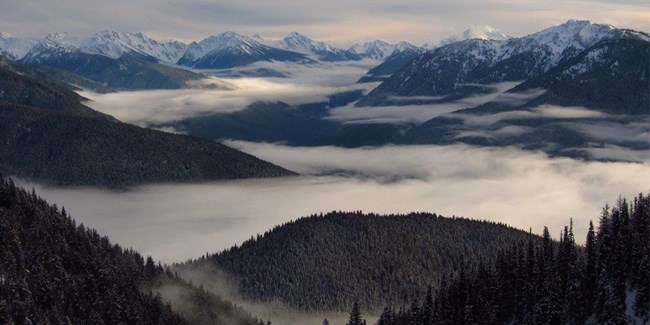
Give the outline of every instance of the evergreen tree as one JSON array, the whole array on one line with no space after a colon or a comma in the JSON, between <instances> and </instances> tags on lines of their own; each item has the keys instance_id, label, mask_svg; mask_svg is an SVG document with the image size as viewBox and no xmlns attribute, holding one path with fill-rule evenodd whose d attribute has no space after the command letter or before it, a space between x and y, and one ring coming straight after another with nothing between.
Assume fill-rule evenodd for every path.
<instances>
[{"instance_id":1,"label":"evergreen tree","mask_svg":"<svg viewBox=\"0 0 650 325\"><path fill-rule=\"evenodd\" d=\"M421 325L433 325L435 320L433 295L431 286L428 286L427 292L421 311Z\"/></svg>"},{"instance_id":2,"label":"evergreen tree","mask_svg":"<svg viewBox=\"0 0 650 325\"><path fill-rule=\"evenodd\" d=\"M547 228L538 242L530 240L526 251L513 244L511 249L500 252L493 267L481 266L472 270L461 269L458 276L448 281L438 292L432 304L428 293L422 308L412 307L408 310L400 313L393 323L387 322L389 314L386 309L380 320L382 324L406 325L417 324L428 324L429 307L433 306L434 324L582 324L588 323L609 324L627 324L633 320L626 313L626 295L636 293L634 311L644 325L650 318L650 309L648 305L648 264L650 233L650 195L640 195L630 206L623 198L611 209L606 205L602 212L597 232L590 221L584 251L575 243L572 221L562 232L557 243L552 240ZM631 253L630 247L637 248ZM420 319L416 324L412 319Z\"/></svg>"},{"instance_id":3,"label":"evergreen tree","mask_svg":"<svg viewBox=\"0 0 650 325\"><path fill-rule=\"evenodd\" d=\"M351 311L349 321L345 324L348 325L365 325L365 321L362 317L359 307L358 303L356 300L354 303Z\"/></svg>"},{"instance_id":4,"label":"evergreen tree","mask_svg":"<svg viewBox=\"0 0 650 325\"><path fill-rule=\"evenodd\" d=\"M647 314L650 309L650 193L647 197L641 194L634 200L631 216L631 230L632 234L631 245L632 258L630 267L632 271L631 280L632 285L638 289L634 304L635 310L637 315L641 316L646 323L650 322L650 315Z\"/></svg>"},{"instance_id":5,"label":"evergreen tree","mask_svg":"<svg viewBox=\"0 0 650 325\"><path fill-rule=\"evenodd\" d=\"M395 321L395 316L392 307L385 307L377 323L377 325L393 325Z\"/></svg>"}]
</instances>

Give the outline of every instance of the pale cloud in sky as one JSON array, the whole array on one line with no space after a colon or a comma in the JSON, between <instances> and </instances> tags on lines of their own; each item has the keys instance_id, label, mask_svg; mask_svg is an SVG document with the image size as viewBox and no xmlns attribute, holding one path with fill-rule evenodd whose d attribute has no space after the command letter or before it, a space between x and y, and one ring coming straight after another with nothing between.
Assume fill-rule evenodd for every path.
<instances>
[{"instance_id":1,"label":"pale cloud in sky","mask_svg":"<svg viewBox=\"0 0 650 325\"><path fill-rule=\"evenodd\" d=\"M522 36L573 18L587 19L601 23L609 23L619 27L650 31L650 5L647 1L565 0L538 1L520 0L471 0L449 1L416 0L398 1L391 0L329 1L306 0L300 1L285 0L269 1L242 0L238 1L178 0L121 0L109 1L87 0L28 0L22 1L0 0L0 30L22 36L41 37L51 31L67 31L75 34L86 35L105 28L123 31L141 31L155 38L172 38L187 41L198 40L215 33L231 30L246 34L258 33L271 38L279 38L292 31L296 30L320 40L333 41L342 46L352 42L380 38L390 41L409 40L419 44L435 41L459 32L471 25L488 24L514 36Z\"/></svg>"}]
</instances>

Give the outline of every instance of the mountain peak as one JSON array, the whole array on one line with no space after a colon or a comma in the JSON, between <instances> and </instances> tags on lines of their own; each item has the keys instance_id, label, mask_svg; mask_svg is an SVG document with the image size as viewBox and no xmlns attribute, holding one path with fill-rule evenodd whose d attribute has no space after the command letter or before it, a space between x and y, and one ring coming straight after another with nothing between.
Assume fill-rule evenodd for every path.
<instances>
[{"instance_id":1,"label":"mountain peak","mask_svg":"<svg viewBox=\"0 0 650 325\"><path fill-rule=\"evenodd\" d=\"M361 56L369 58L382 60L388 57L394 52L397 45L388 43L388 42L382 40L376 39L377 40L370 41L363 44L356 44L352 46L349 50Z\"/></svg>"},{"instance_id":2,"label":"mountain peak","mask_svg":"<svg viewBox=\"0 0 650 325\"><path fill-rule=\"evenodd\" d=\"M113 58L117 58L126 53L135 53L155 58L159 60L175 63L178 59L185 51L186 45L177 41L161 42L150 38L142 33L120 32L109 30L102 30L85 39L80 42L81 50L87 53L98 54Z\"/></svg>"},{"instance_id":3,"label":"mountain peak","mask_svg":"<svg viewBox=\"0 0 650 325\"><path fill-rule=\"evenodd\" d=\"M50 40L53 41L60 41L68 37L68 33L64 32L53 32L46 35L47 36L43 39L46 41Z\"/></svg>"},{"instance_id":4,"label":"mountain peak","mask_svg":"<svg viewBox=\"0 0 650 325\"><path fill-rule=\"evenodd\" d=\"M0 51L2 51L11 54L11 56L18 59L22 57L27 54L32 47L38 43L38 41L34 39L25 38L17 37L7 33L0 32Z\"/></svg>"},{"instance_id":5,"label":"mountain peak","mask_svg":"<svg viewBox=\"0 0 650 325\"><path fill-rule=\"evenodd\" d=\"M457 42L471 39L490 40L505 40L511 38L511 37L505 34L490 26L486 25L472 25L461 33L454 35L448 37L440 41L437 46L426 46L429 47L433 47L442 46L453 43Z\"/></svg>"},{"instance_id":6,"label":"mountain peak","mask_svg":"<svg viewBox=\"0 0 650 325\"><path fill-rule=\"evenodd\" d=\"M294 31L293 31L288 34L287 34L285 38L294 38L309 39L308 37L298 32Z\"/></svg>"},{"instance_id":7,"label":"mountain peak","mask_svg":"<svg viewBox=\"0 0 650 325\"><path fill-rule=\"evenodd\" d=\"M395 51L401 52L407 50L413 50L418 48L418 47L411 43L407 41L400 41L395 47Z\"/></svg>"},{"instance_id":8,"label":"mountain peak","mask_svg":"<svg viewBox=\"0 0 650 325\"><path fill-rule=\"evenodd\" d=\"M243 39L243 36L233 31L225 31L215 36L223 38L228 38Z\"/></svg>"}]
</instances>

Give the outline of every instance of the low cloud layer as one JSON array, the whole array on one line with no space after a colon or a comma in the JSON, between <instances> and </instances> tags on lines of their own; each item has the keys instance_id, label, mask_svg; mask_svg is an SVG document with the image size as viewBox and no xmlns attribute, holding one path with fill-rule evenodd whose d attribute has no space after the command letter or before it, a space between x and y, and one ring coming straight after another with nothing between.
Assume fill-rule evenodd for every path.
<instances>
[{"instance_id":1,"label":"low cloud layer","mask_svg":"<svg viewBox=\"0 0 650 325\"><path fill-rule=\"evenodd\" d=\"M306 176L282 179L249 180L193 184L143 186L128 192L115 192L83 188L55 188L20 182L28 187L32 186L49 201L64 206L78 221L95 228L116 242L168 263L180 261L227 248L281 223L310 214L335 210L362 210L367 212L390 213L425 211L503 222L539 233L546 224L555 236L573 217L578 240L583 240L588 220L595 220L606 202L612 203L619 195L630 197L649 190L650 163L618 163L586 162L565 158L550 159L541 153L525 152L510 148L479 148L461 145L447 146L414 146L349 149L330 147L299 148L268 144L233 142L240 149L301 173ZM332 173L339 176L315 176Z\"/></svg>"},{"instance_id":2,"label":"low cloud layer","mask_svg":"<svg viewBox=\"0 0 650 325\"><path fill-rule=\"evenodd\" d=\"M90 100L85 103L94 109L113 116L122 121L142 125L155 124L180 120L201 114L212 113L227 113L242 110L255 101L281 101L293 105L322 101L326 101L328 95L351 90L368 91L377 84L355 84L354 82L368 70L376 62L365 61L331 64L317 64L302 66L296 64L274 63L261 63L253 68L274 67L288 73L290 78L239 78L226 80L231 89L192 89L133 91L101 94L85 91L79 93ZM219 79L206 79L205 83L216 83Z\"/></svg>"},{"instance_id":3,"label":"low cloud layer","mask_svg":"<svg viewBox=\"0 0 650 325\"><path fill-rule=\"evenodd\" d=\"M477 115L460 113L456 114L450 114L449 117L456 117L462 119L466 125L478 127L482 127L489 126L503 120L527 119L532 118L576 119L597 118L605 118L609 116L604 113L582 107L568 107L549 105L543 105L527 110L516 110L503 112L492 114Z\"/></svg>"},{"instance_id":4,"label":"low cloud layer","mask_svg":"<svg viewBox=\"0 0 650 325\"><path fill-rule=\"evenodd\" d=\"M479 87L492 89L492 93L469 96L452 102L440 104L410 105L367 107L356 107L352 105L331 110L329 118L346 123L363 124L392 123L421 123L433 118L466 108L474 107L489 102L494 101L504 105L520 105L542 94L544 90L536 89L518 93L506 93L520 82L502 82L502 83L479 85L473 85ZM398 101L421 100L438 100L445 97L426 97L420 96L412 97L394 96L389 98Z\"/></svg>"}]
</instances>

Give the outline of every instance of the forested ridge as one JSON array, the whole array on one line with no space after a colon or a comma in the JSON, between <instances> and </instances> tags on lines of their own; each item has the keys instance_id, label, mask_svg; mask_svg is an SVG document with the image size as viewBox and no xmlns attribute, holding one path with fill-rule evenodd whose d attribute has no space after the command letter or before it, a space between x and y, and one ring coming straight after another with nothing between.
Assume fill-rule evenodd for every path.
<instances>
[{"instance_id":1,"label":"forested ridge","mask_svg":"<svg viewBox=\"0 0 650 325\"><path fill-rule=\"evenodd\" d=\"M438 291L430 287L423 299L414 299L410 305L393 304L386 306L377 324L382 325L480 324L647 324L650 320L650 266L650 195L641 195L630 202L620 198L613 208L605 207L600 215L597 229L590 223L584 247L576 245L572 225L565 227L559 241L553 241L546 228L541 241L530 241L524 245L513 243L511 247L500 252L495 262L490 264L482 263L477 270L462 269L458 275L446 281ZM364 321L356 304L352 311L348 325L362 325Z\"/></svg>"},{"instance_id":2,"label":"forested ridge","mask_svg":"<svg viewBox=\"0 0 650 325\"><path fill-rule=\"evenodd\" d=\"M91 109L78 102L82 98L69 89L60 85L36 80L20 75L13 71L0 67L0 149L0 170L6 174L40 182L59 185L86 185L118 188L153 182L204 181L208 180L287 176L293 173L265 161L213 141L141 128L133 125L119 122L111 117Z\"/></svg>"},{"instance_id":3,"label":"forested ridge","mask_svg":"<svg viewBox=\"0 0 650 325\"><path fill-rule=\"evenodd\" d=\"M11 69L11 67L0 64L0 101L46 109L61 112L71 112L85 116L114 120L113 118L89 108L80 103L82 97L77 94L71 89L60 84L39 80L24 76Z\"/></svg>"},{"instance_id":4,"label":"forested ridge","mask_svg":"<svg viewBox=\"0 0 650 325\"><path fill-rule=\"evenodd\" d=\"M346 310L357 300L363 308L379 308L391 301L411 300L421 289L431 285L437 288L443 279L448 278L463 266L469 270L482 263L490 264L497 258L498 252L516 243L523 245L530 240L537 242L540 237L501 224L458 218L448 218L428 213L413 213L406 215L381 215L356 212L332 212L326 214L314 215L281 225L238 246L176 267L182 277L197 266L210 265L233 276L243 297L262 302L278 300L290 306L305 310Z\"/></svg>"},{"instance_id":5,"label":"forested ridge","mask_svg":"<svg viewBox=\"0 0 650 325\"><path fill-rule=\"evenodd\" d=\"M186 282L154 262L151 257L145 258L132 249L124 249L98 234L95 230L76 223L63 209L49 204L32 192L16 187L11 180L3 180L0 174L0 324L196 324L253 325L264 324L239 307ZM182 299L182 303L168 305L158 293L169 287L179 293L175 300Z\"/></svg>"}]
</instances>

